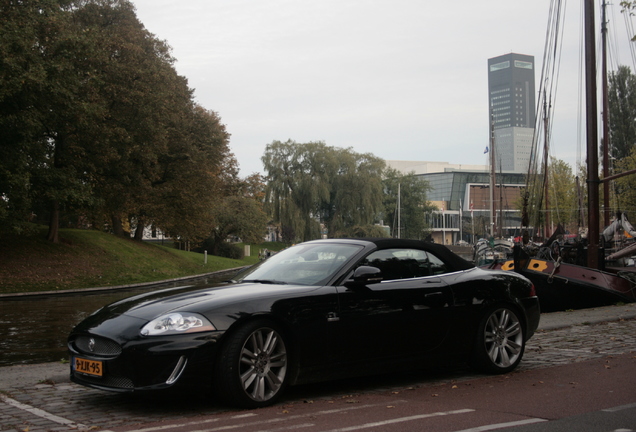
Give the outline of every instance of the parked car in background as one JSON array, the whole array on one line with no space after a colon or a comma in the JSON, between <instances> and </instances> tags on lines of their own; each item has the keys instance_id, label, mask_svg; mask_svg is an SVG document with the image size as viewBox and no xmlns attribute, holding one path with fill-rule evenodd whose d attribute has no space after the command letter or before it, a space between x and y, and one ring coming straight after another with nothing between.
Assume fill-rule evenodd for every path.
<instances>
[{"instance_id":1,"label":"parked car in background","mask_svg":"<svg viewBox=\"0 0 636 432\"><path fill-rule=\"evenodd\" d=\"M227 403L244 407L259 407L271 404L279 399L288 385L434 365L453 359L463 360L485 373L506 373L516 368L522 358L527 340L534 334L539 322L539 305L532 284L522 276L511 272L483 270L452 253L445 246L410 240L382 239L370 240L331 239L311 241L293 246L245 270L228 282L205 287L186 286L161 290L131 297L103 307L77 325L68 337L72 381L94 388L123 392L156 390L205 384Z\"/></svg>"}]
</instances>

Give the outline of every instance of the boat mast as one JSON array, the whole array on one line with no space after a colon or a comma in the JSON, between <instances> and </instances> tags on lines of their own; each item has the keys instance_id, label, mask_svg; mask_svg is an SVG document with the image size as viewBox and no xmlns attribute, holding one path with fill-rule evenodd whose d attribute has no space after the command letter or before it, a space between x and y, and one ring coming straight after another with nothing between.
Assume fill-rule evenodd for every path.
<instances>
[{"instance_id":1,"label":"boat mast","mask_svg":"<svg viewBox=\"0 0 636 432\"><path fill-rule=\"evenodd\" d=\"M603 158L603 178L605 179L610 175L609 170L609 107L608 98L607 65L607 32L606 9L606 2L603 0L602 9L602 28L601 32L602 36L602 108ZM604 181L603 184L604 197L603 195L604 209L604 226L610 225L610 186L608 181Z\"/></svg>"},{"instance_id":2,"label":"boat mast","mask_svg":"<svg viewBox=\"0 0 636 432\"><path fill-rule=\"evenodd\" d=\"M495 210L495 197L494 193L495 185L495 147L494 116L494 112L492 112L492 104L491 106L491 125L490 160L490 227L490 234L494 239L495 233Z\"/></svg>"},{"instance_id":3,"label":"boat mast","mask_svg":"<svg viewBox=\"0 0 636 432\"><path fill-rule=\"evenodd\" d=\"M595 31L594 0L584 0L585 32L586 105L587 174L588 198L588 246L587 257L588 267L595 269L599 268L598 256L599 246L599 184L597 140L598 136L596 88L596 71Z\"/></svg>"},{"instance_id":4,"label":"boat mast","mask_svg":"<svg viewBox=\"0 0 636 432\"><path fill-rule=\"evenodd\" d=\"M548 136L548 113L547 96L544 88L544 177L545 211L545 222L544 233L545 239L549 239L551 235L550 228L549 194L548 177L548 166L549 160L548 151L549 147Z\"/></svg>"}]
</instances>

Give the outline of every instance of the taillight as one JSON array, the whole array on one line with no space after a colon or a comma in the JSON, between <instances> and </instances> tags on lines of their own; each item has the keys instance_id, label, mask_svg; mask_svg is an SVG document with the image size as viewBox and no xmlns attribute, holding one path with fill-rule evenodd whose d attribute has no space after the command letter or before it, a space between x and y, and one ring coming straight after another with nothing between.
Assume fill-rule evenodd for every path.
<instances>
[{"instance_id":1,"label":"taillight","mask_svg":"<svg viewBox=\"0 0 636 432\"><path fill-rule=\"evenodd\" d=\"M530 294L531 298L533 296L536 296L536 292L534 284L531 283Z\"/></svg>"}]
</instances>

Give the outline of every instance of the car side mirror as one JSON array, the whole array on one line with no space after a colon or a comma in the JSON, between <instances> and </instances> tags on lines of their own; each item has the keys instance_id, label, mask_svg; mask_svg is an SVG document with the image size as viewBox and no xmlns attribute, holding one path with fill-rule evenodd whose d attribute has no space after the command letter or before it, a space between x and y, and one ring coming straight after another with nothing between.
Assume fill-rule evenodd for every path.
<instances>
[{"instance_id":1,"label":"car side mirror","mask_svg":"<svg viewBox=\"0 0 636 432\"><path fill-rule=\"evenodd\" d=\"M370 266L359 266L354 272L353 277L345 282L345 286L350 287L360 287L381 282L383 279L381 271L379 268Z\"/></svg>"}]
</instances>

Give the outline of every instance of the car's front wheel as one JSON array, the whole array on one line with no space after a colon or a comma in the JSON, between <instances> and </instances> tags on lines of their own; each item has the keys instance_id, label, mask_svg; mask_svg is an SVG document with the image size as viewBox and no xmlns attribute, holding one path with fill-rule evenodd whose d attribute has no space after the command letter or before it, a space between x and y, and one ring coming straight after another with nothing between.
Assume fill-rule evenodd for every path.
<instances>
[{"instance_id":1,"label":"car's front wheel","mask_svg":"<svg viewBox=\"0 0 636 432\"><path fill-rule=\"evenodd\" d=\"M507 306L501 306L489 309L480 322L473 354L473 364L478 370L488 373L506 373L515 369L523 357L525 346L524 327L517 311Z\"/></svg>"},{"instance_id":2,"label":"car's front wheel","mask_svg":"<svg viewBox=\"0 0 636 432\"><path fill-rule=\"evenodd\" d=\"M221 399L232 404L248 408L256 408L270 405L275 402L282 393L287 384L288 378L288 349L282 331L273 323L263 320L258 320L246 324L239 328L221 348L215 370L214 388Z\"/></svg>"}]
</instances>

